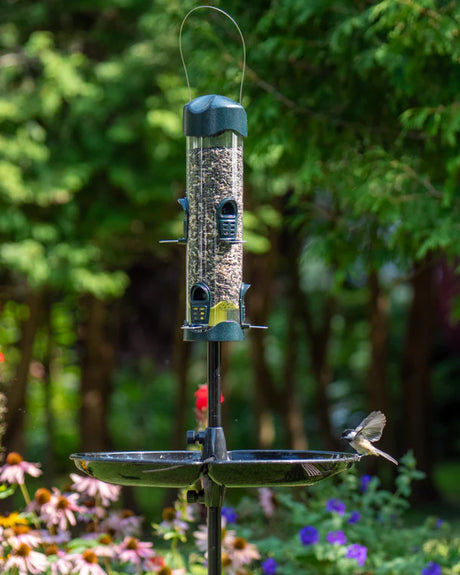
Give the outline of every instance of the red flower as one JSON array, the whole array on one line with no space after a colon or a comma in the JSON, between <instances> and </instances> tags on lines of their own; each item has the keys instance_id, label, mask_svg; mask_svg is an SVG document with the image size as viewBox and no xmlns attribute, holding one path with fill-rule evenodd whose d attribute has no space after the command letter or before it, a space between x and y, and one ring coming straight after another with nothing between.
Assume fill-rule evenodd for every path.
<instances>
[{"instance_id":1,"label":"red flower","mask_svg":"<svg viewBox=\"0 0 460 575\"><path fill-rule=\"evenodd\" d=\"M208 408L208 386L205 384L199 387L195 392L196 401L195 405L197 410L203 411ZM221 403L225 400L221 393Z\"/></svg>"},{"instance_id":2,"label":"red flower","mask_svg":"<svg viewBox=\"0 0 460 575\"><path fill-rule=\"evenodd\" d=\"M1 351L0 354L0 363L4 363L5 361L5 357L3 353Z\"/></svg>"}]
</instances>

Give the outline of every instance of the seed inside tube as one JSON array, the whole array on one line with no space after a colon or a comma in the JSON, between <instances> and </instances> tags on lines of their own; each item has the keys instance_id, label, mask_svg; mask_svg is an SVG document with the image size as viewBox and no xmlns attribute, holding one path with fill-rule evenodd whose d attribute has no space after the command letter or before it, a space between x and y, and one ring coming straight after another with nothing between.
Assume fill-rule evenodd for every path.
<instances>
[{"instance_id":1,"label":"seed inside tube","mask_svg":"<svg viewBox=\"0 0 460 575\"><path fill-rule=\"evenodd\" d=\"M242 259L243 167L243 150L240 136L232 132L228 132L224 136L226 145L213 145L203 146L203 140L211 141L215 138L189 138L187 157L187 196L189 204L187 254L187 323L194 324L191 311L191 290L195 284L205 284L210 292L210 309L208 325L212 326L222 321L231 320L240 322L240 293L242 282ZM219 227L219 210L226 199L230 208L226 216L229 221L234 217L235 224L224 222L223 226ZM228 230L235 233L229 241L223 236L222 230ZM237 213L232 216L232 205Z\"/></svg>"}]
</instances>

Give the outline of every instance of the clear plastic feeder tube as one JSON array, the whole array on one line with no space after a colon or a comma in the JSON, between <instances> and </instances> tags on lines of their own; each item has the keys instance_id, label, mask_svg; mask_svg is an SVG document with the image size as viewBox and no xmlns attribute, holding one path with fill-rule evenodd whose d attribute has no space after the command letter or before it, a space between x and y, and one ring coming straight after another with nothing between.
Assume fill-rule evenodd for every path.
<instances>
[{"instance_id":1,"label":"clear plastic feeder tube","mask_svg":"<svg viewBox=\"0 0 460 575\"><path fill-rule=\"evenodd\" d=\"M184 234L187 246L186 281L186 315L184 338L190 341L234 341L243 339L244 315L244 295L249 285L242 283L243 157L243 137L247 137L247 116L242 105L227 97L218 95L205 95L194 99L184 106L183 122L187 148L186 167L186 197L181 204L186 213Z\"/></svg>"},{"instance_id":2,"label":"clear plastic feeder tube","mask_svg":"<svg viewBox=\"0 0 460 575\"><path fill-rule=\"evenodd\" d=\"M241 322L240 310L242 294L242 262L243 258L242 241L243 195L243 136L232 130L226 130L213 136L187 136L187 163L186 167L188 210L188 227L186 277L187 309L186 323L193 326L199 325L212 327L224 321Z\"/></svg>"}]
</instances>

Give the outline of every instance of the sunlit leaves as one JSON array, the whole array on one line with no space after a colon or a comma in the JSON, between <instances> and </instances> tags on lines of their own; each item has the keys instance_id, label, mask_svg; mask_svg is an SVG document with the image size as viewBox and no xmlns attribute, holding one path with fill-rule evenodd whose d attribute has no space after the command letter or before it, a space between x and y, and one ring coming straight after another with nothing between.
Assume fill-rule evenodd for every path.
<instances>
[{"instance_id":1,"label":"sunlit leaves","mask_svg":"<svg viewBox=\"0 0 460 575\"><path fill-rule=\"evenodd\" d=\"M450 147L458 145L460 130L460 101L455 101L446 105L442 105L435 107L424 107L407 109L401 116L401 123L407 129L423 131L430 138L440 137L442 143Z\"/></svg>"}]
</instances>

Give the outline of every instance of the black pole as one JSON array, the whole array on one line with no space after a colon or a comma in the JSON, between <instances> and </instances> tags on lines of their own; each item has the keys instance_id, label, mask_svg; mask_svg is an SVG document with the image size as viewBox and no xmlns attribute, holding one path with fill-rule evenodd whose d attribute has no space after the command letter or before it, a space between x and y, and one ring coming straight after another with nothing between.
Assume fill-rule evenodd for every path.
<instances>
[{"instance_id":1,"label":"black pole","mask_svg":"<svg viewBox=\"0 0 460 575\"><path fill-rule=\"evenodd\" d=\"M212 428L215 427L221 427L221 375L220 371L221 355L221 342L208 342L208 413L208 426ZM208 575L221 575L221 506L211 506L207 508L208 558Z\"/></svg>"},{"instance_id":2,"label":"black pole","mask_svg":"<svg viewBox=\"0 0 460 575\"><path fill-rule=\"evenodd\" d=\"M218 340L217 342L212 341L208 343L208 398L208 427L221 427L221 404L220 400L221 394L221 375L220 371L221 355L221 344Z\"/></svg>"},{"instance_id":3,"label":"black pole","mask_svg":"<svg viewBox=\"0 0 460 575\"><path fill-rule=\"evenodd\" d=\"M208 539L207 543L208 547L208 575L221 575L221 567L222 563L221 554L221 507L207 507L207 519Z\"/></svg>"}]
</instances>

